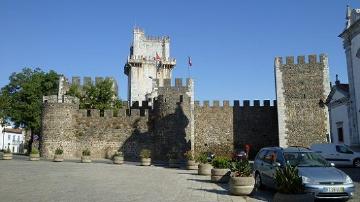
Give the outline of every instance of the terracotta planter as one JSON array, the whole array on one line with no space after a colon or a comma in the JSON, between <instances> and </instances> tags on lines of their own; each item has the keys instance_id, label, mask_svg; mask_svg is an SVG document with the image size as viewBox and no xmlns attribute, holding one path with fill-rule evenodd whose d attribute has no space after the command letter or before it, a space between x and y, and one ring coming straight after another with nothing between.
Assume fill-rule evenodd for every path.
<instances>
[{"instance_id":1,"label":"terracotta planter","mask_svg":"<svg viewBox=\"0 0 360 202\"><path fill-rule=\"evenodd\" d=\"M151 158L141 158L141 164L139 165L144 166L150 166L151 164Z\"/></svg>"},{"instance_id":2,"label":"terracotta planter","mask_svg":"<svg viewBox=\"0 0 360 202\"><path fill-rule=\"evenodd\" d=\"M230 178L230 170L228 169L220 169L214 168L212 169L211 170L211 181L217 183L228 183Z\"/></svg>"},{"instance_id":3,"label":"terracotta planter","mask_svg":"<svg viewBox=\"0 0 360 202\"><path fill-rule=\"evenodd\" d=\"M197 170L198 168L198 164L194 161L196 160L188 160L186 164L186 169L191 170Z\"/></svg>"},{"instance_id":4,"label":"terracotta planter","mask_svg":"<svg viewBox=\"0 0 360 202\"><path fill-rule=\"evenodd\" d=\"M92 156L82 156L81 158L81 162L84 163L91 163L92 162L91 157Z\"/></svg>"},{"instance_id":5,"label":"terracotta planter","mask_svg":"<svg viewBox=\"0 0 360 202\"><path fill-rule=\"evenodd\" d=\"M40 155L38 154L30 154L29 156L29 160L32 161L39 161L40 159Z\"/></svg>"},{"instance_id":6,"label":"terracotta planter","mask_svg":"<svg viewBox=\"0 0 360 202\"><path fill-rule=\"evenodd\" d=\"M239 177L231 176L229 183L229 190L231 194L235 195L244 196L248 195L253 191L255 183L255 181L254 177Z\"/></svg>"},{"instance_id":7,"label":"terracotta planter","mask_svg":"<svg viewBox=\"0 0 360 202\"><path fill-rule=\"evenodd\" d=\"M211 164L205 163L207 164L200 163L198 166L198 174L201 175L205 175L210 176L211 174L211 169L213 168Z\"/></svg>"},{"instance_id":8,"label":"terracotta planter","mask_svg":"<svg viewBox=\"0 0 360 202\"><path fill-rule=\"evenodd\" d=\"M169 159L169 162L168 163L170 168L179 168L180 167L177 159Z\"/></svg>"},{"instance_id":9,"label":"terracotta planter","mask_svg":"<svg viewBox=\"0 0 360 202\"><path fill-rule=\"evenodd\" d=\"M5 160L12 160L13 156L12 153L3 153L3 155L2 159Z\"/></svg>"},{"instance_id":10,"label":"terracotta planter","mask_svg":"<svg viewBox=\"0 0 360 202\"><path fill-rule=\"evenodd\" d=\"M122 156L114 156L113 159L113 163L115 164L119 164L117 165L123 164L124 160L124 157Z\"/></svg>"},{"instance_id":11,"label":"terracotta planter","mask_svg":"<svg viewBox=\"0 0 360 202\"><path fill-rule=\"evenodd\" d=\"M314 201L314 195L312 193L294 194L286 194L277 192L274 196L273 199L274 202L289 202L287 201L296 202L310 202Z\"/></svg>"},{"instance_id":12,"label":"terracotta planter","mask_svg":"<svg viewBox=\"0 0 360 202\"><path fill-rule=\"evenodd\" d=\"M52 161L57 162L61 162L65 159L63 159L63 155L56 155L55 153L54 158L54 160Z\"/></svg>"}]
</instances>

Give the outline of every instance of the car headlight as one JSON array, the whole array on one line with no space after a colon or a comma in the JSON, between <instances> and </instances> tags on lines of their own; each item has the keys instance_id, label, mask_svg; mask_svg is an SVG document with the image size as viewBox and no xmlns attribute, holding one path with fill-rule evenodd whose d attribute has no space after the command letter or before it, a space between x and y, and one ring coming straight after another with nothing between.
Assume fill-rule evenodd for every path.
<instances>
[{"instance_id":1,"label":"car headlight","mask_svg":"<svg viewBox=\"0 0 360 202\"><path fill-rule=\"evenodd\" d=\"M303 184L307 184L314 183L314 179L313 181L311 178L304 176L302 176L302 180Z\"/></svg>"},{"instance_id":2,"label":"car headlight","mask_svg":"<svg viewBox=\"0 0 360 202\"><path fill-rule=\"evenodd\" d=\"M345 181L346 184L350 184L354 182L352 180L347 174Z\"/></svg>"}]
</instances>

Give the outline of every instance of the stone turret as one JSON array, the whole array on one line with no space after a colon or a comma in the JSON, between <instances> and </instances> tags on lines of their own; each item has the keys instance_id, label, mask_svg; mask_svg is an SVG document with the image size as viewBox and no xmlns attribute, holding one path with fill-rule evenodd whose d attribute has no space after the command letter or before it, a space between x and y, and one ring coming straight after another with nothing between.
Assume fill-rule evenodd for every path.
<instances>
[{"instance_id":1,"label":"stone turret","mask_svg":"<svg viewBox=\"0 0 360 202\"><path fill-rule=\"evenodd\" d=\"M140 107L143 101L146 101L146 95L152 92L154 87L153 84L153 79L158 79L160 84L162 84L164 79L171 79L172 70L176 64L176 60L171 58L170 57L170 41L169 37L156 37L146 36L144 31L138 27L133 30L133 42L130 48L130 54L124 68L124 72L128 77L128 101L132 104L137 101Z\"/></svg>"}]
</instances>

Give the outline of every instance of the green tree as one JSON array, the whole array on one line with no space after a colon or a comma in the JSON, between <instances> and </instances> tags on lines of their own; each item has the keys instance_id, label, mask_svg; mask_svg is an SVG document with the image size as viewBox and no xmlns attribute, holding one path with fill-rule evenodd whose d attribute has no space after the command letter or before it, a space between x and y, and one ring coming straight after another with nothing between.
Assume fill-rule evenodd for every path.
<instances>
[{"instance_id":1,"label":"green tree","mask_svg":"<svg viewBox=\"0 0 360 202\"><path fill-rule=\"evenodd\" d=\"M58 86L58 81L59 75L54 71L45 72L38 68L34 69L28 68L24 68L21 72L12 74L9 78L9 83L1 89L0 96L0 102L1 110L0 115L2 115L5 120L9 120L14 123L15 127L21 127L31 131L31 135L30 146L31 144L35 133L40 135L41 127L42 96L57 94Z\"/></svg>"}]
</instances>

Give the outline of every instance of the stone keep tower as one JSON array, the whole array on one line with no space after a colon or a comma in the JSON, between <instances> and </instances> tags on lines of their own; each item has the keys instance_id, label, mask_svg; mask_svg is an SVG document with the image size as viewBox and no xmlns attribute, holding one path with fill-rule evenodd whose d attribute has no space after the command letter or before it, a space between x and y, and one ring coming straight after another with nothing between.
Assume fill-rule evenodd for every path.
<instances>
[{"instance_id":1,"label":"stone keep tower","mask_svg":"<svg viewBox=\"0 0 360 202\"><path fill-rule=\"evenodd\" d=\"M154 87L153 79L158 79L160 85L163 85L163 79L171 79L172 70L176 64L176 60L170 58L170 41L169 37L154 37L146 36L143 30L139 28L135 28L133 31L133 42L130 48L130 54L124 68L124 72L128 77L128 100L131 105L135 102L138 102L141 107L143 101L149 101L151 93Z\"/></svg>"},{"instance_id":2,"label":"stone keep tower","mask_svg":"<svg viewBox=\"0 0 360 202\"><path fill-rule=\"evenodd\" d=\"M279 144L281 147L294 146L309 146L314 143L326 142L329 134L329 118L328 111L324 103L330 91L328 61L327 56L322 54L317 62L317 55L308 55L308 62L305 62L305 56L298 56L296 65L294 62L294 57L286 57L286 61L284 64L281 57L275 57L275 63L276 89L279 129Z\"/></svg>"}]
</instances>

